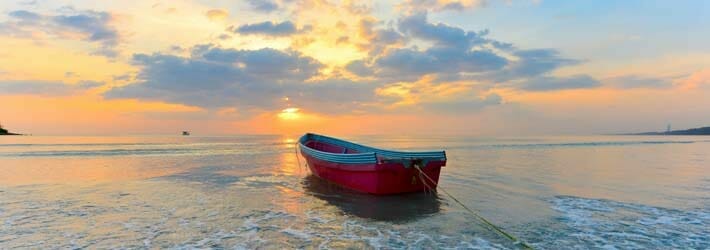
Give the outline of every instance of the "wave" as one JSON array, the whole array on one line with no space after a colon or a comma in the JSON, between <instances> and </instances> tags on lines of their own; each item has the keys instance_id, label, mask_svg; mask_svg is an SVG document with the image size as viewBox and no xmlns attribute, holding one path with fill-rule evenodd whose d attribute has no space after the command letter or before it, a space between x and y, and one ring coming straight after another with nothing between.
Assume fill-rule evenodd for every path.
<instances>
[{"instance_id":1,"label":"wave","mask_svg":"<svg viewBox=\"0 0 710 250\"><path fill-rule=\"evenodd\" d=\"M638 249L661 248L678 249L682 248L705 249L710 248L710 215L710 211L703 209L680 210L601 199L592 199L569 196L558 196L551 200L552 208L560 213L556 220L567 226L566 230L566 237L554 239L542 239L550 247L554 248L554 245L567 246L564 248L602 248L613 246L623 249ZM555 235L551 231L549 235ZM539 234L544 236L544 232Z\"/></svg>"}]
</instances>

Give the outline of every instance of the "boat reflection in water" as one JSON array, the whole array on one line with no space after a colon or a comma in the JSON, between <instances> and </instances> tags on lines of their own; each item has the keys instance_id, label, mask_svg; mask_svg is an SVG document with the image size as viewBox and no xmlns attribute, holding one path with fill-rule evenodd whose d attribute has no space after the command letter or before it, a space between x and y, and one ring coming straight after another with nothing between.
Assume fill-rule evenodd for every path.
<instances>
[{"instance_id":1,"label":"boat reflection in water","mask_svg":"<svg viewBox=\"0 0 710 250\"><path fill-rule=\"evenodd\" d=\"M430 192L426 193L422 192L387 196L377 196L349 190L328 182L313 175L309 175L303 179L303 187L307 193L328 203L339 208L342 212L359 217L381 221L404 222L435 214L440 211L441 201L437 194Z\"/></svg>"}]
</instances>

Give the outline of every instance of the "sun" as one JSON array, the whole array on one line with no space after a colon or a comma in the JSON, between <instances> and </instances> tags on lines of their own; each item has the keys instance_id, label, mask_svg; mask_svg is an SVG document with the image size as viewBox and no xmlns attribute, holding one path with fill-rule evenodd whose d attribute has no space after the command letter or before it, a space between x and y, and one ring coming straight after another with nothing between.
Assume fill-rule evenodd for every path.
<instances>
[{"instance_id":1,"label":"sun","mask_svg":"<svg viewBox=\"0 0 710 250\"><path fill-rule=\"evenodd\" d=\"M282 110L278 115L279 118L285 120L293 120L297 119L301 117L301 115L299 112L299 108L295 108L291 107L293 108L287 108Z\"/></svg>"}]
</instances>

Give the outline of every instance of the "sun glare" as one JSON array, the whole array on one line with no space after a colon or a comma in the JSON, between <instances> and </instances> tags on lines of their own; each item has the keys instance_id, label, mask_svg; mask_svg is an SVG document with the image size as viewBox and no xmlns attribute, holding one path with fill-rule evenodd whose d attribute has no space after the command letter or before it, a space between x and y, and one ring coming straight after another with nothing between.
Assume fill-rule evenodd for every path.
<instances>
[{"instance_id":1,"label":"sun glare","mask_svg":"<svg viewBox=\"0 0 710 250\"><path fill-rule=\"evenodd\" d=\"M299 109L297 108L292 108L287 108L282 110L278 115L279 118L286 120L291 120L298 119L300 116Z\"/></svg>"}]
</instances>

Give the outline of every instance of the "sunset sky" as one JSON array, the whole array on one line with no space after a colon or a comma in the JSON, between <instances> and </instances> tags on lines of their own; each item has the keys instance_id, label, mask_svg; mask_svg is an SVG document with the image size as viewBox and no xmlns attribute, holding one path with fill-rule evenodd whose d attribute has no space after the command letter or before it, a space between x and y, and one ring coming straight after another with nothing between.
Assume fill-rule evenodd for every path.
<instances>
[{"instance_id":1,"label":"sunset sky","mask_svg":"<svg viewBox=\"0 0 710 250\"><path fill-rule=\"evenodd\" d=\"M295 134L307 131L335 134L446 134L491 135L591 134L664 130L668 123L678 129L710 125L710 1L628 1L470 0L336 1L314 0L234 0L120 1L13 0L0 2L0 123L13 131L36 134L174 134L186 129L196 134Z\"/></svg>"}]
</instances>

